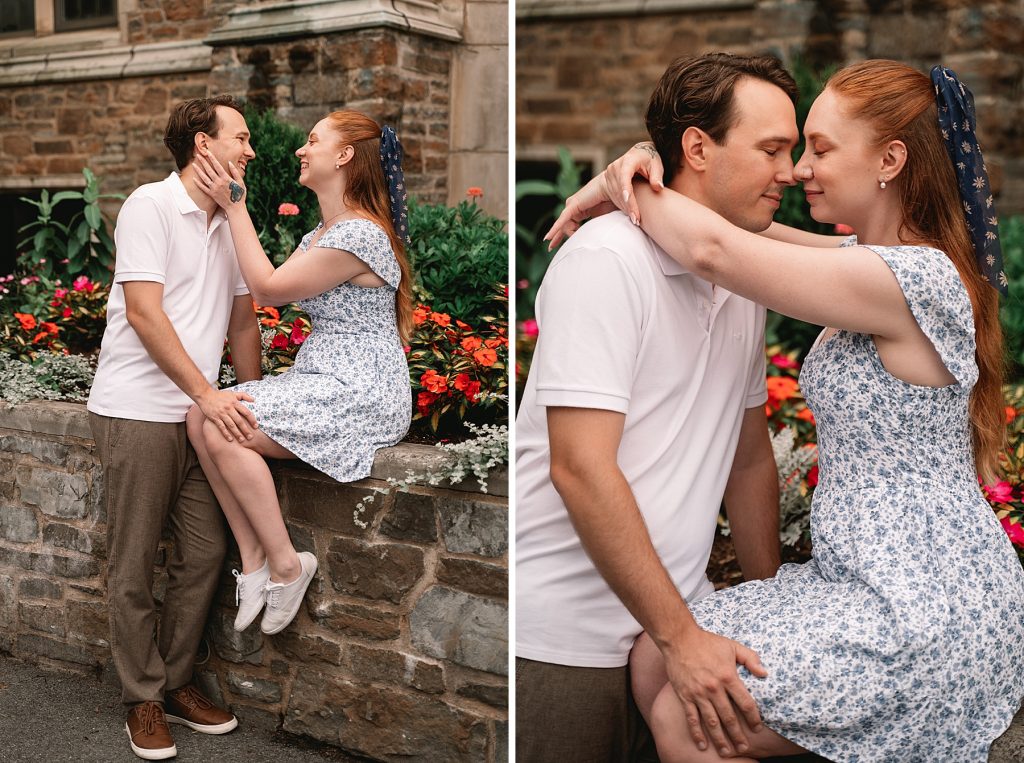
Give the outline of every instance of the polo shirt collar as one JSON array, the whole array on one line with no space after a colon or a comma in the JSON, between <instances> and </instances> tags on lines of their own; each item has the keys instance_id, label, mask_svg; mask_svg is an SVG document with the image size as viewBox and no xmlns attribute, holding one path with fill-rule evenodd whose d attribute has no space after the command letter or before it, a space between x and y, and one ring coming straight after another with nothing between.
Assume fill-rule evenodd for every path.
<instances>
[{"instance_id":1,"label":"polo shirt collar","mask_svg":"<svg viewBox=\"0 0 1024 763\"><path fill-rule=\"evenodd\" d=\"M180 214L184 215L194 213L204 213L189 195L184 186L180 176L177 172L171 172L165 180L170 190L172 198ZM218 208L214 214L213 226L211 226L211 230L219 225L222 220L227 218L222 209Z\"/></svg>"}]
</instances>

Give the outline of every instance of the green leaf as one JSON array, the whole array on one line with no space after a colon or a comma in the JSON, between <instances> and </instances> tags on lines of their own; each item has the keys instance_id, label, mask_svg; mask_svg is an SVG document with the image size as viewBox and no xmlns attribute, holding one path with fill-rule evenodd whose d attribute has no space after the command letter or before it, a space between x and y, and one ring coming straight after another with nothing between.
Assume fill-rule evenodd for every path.
<instances>
[{"instance_id":1,"label":"green leaf","mask_svg":"<svg viewBox=\"0 0 1024 763\"><path fill-rule=\"evenodd\" d=\"M84 209L85 218L91 228L95 230L100 228L102 224L102 220L99 208L95 203L90 203Z\"/></svg>"}]
</instances>

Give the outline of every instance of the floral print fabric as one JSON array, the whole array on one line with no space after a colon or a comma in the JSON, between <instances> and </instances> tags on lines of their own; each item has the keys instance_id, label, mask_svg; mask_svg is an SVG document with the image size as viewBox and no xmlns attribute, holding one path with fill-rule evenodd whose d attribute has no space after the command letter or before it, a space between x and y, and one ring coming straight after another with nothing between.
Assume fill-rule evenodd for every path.
<instances>
[{"instance_id":1,"label":"floral print fabric","mask_svg":"<svg viewBox=\"0 0 1024 763\"><path fill-rule=\"evenodd\" d=\"M348 251L363 261L388 285L374 288L361 287L346 282L326 292L299 302L312 321L312 330L299 349L294 366L281 375L236 385L235 390L248 392L255 400L246 404L255 414L260 427L268 436L306 462L340 482L356 481L369 475L376 450L398 443L410 427L412 406L408 366L396 327L395 298L401 272L386 233L371 220L357 219L337 222L320 237L316 246ZM321 225L304 237L299 247L305 252Z\"/></svg>"},{"instance_id":2,"label":"floral print fabric","mask_svg":"<svg viewBox=\"0 0 1024 763\"><path fill-rule=\"evenodd\" d=\"M941 252L924 246L869 247L887 262L900 283L912 313L957 382L942 388L916 386L894 377L884 368L871 336L841 330L810 351L799 380L818 423L820 477L811 512L813 560L803 565L784 565L773 580L748 582L697 601L692 612L702 627L737 640L758 652L770 675L761 680L740 669L767 726L800 745L837 763L888 762L987 761L991 742L1008 727L1024 696L1024 571L996 517L980 491L972 451L968 403L977 374L973 320L969 298L950 260Z\"/></svg>"}]
</instances>

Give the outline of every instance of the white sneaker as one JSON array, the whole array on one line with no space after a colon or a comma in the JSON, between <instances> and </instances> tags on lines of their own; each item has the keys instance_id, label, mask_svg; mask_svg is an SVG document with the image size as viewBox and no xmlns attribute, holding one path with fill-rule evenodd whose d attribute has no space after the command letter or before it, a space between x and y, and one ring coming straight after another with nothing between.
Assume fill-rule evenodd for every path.
<instances>
[{"instance_id":1,"label":"white sneaker","mask_svg":"<svg viewBox=\"0 0 1024 763\"><path fill-rule=\"evenodd\" d=\"M231 571L236 580L236 603L238 610L233 626L236 631L242 632L253 622L264 606L265 600L265 587L270 578L270 569L266 560L262 568L249 574L241 574L236 570Z\"/></svg>"},{"instance_id":2,"label":"white sneaker","mask_svg":"<svg viewBox=\"0 0 1024 763\"><path fill-rule=\"evenodd\" d=\"M265 586L266 596L266 606L261 624L262 632L269 635L276 634L285 628L294 618L297 613L309 585L318 567L317 559L311 552L299 552L298 556L300 561L301 571L297 579L287 584L268 581Z\"/></svg>"}]
</instances>

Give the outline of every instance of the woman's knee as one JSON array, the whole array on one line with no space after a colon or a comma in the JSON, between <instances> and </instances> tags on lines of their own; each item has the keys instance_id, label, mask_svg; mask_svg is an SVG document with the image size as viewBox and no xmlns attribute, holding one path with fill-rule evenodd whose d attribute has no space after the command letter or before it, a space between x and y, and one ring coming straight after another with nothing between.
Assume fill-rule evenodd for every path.
<instances>
[{"instance_id":1,"label":"woman's knee","mask_svg":"<svg viewBox=\"0 0 1024 763\"><path fill-rule=\"evenodd\" d=\"M193 405L189 410L186 416L186 430L190 441L195 445L203 443L204 436L203 425L206 419L198 405Z\"/></svg>"}]
</instances>

